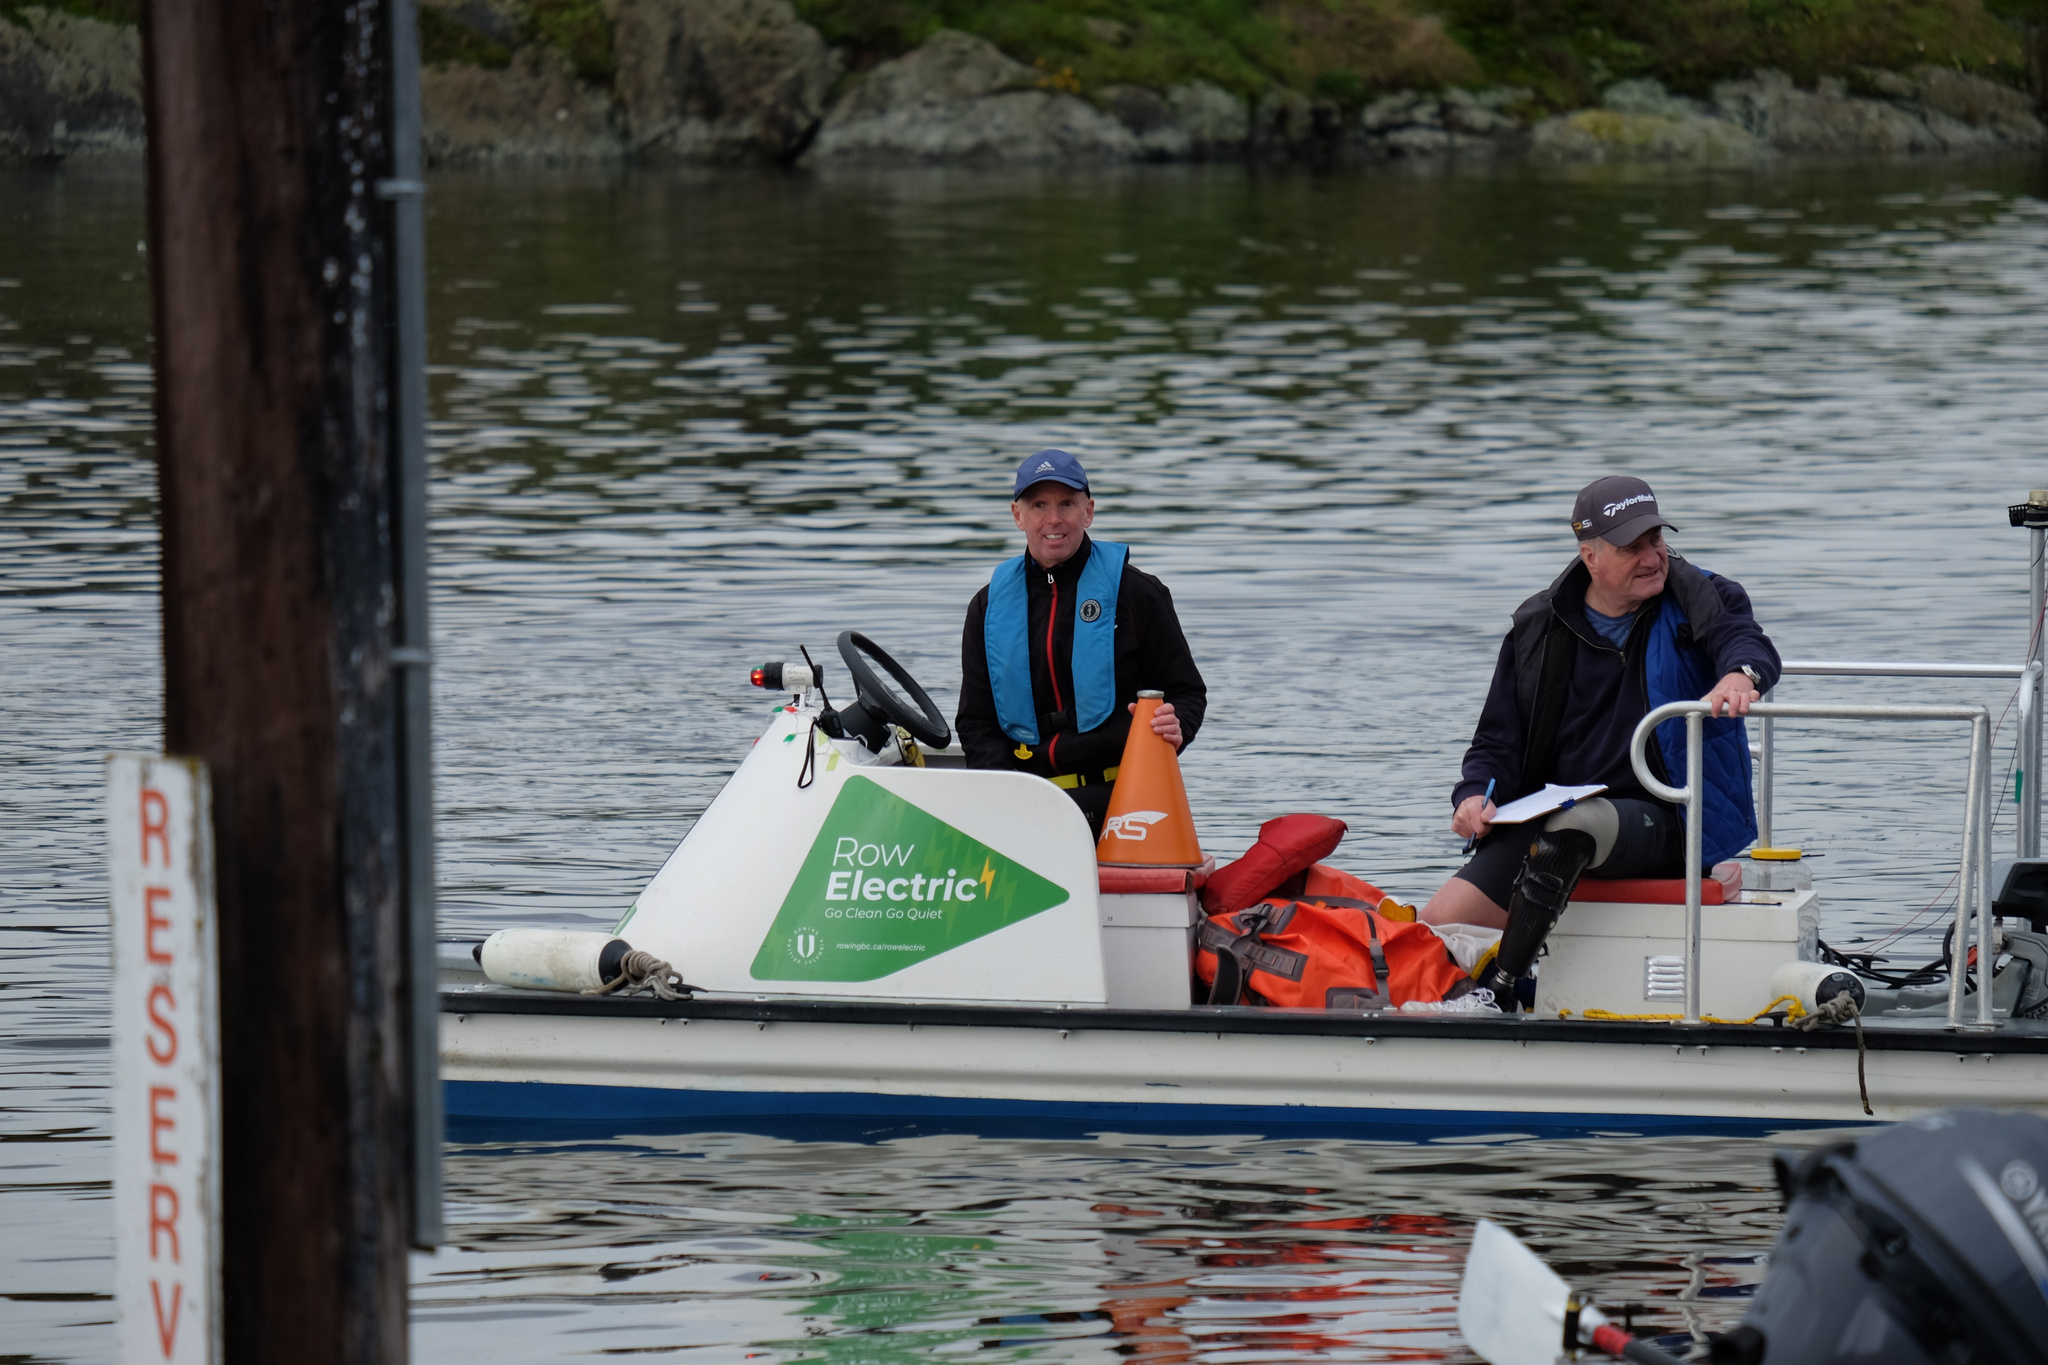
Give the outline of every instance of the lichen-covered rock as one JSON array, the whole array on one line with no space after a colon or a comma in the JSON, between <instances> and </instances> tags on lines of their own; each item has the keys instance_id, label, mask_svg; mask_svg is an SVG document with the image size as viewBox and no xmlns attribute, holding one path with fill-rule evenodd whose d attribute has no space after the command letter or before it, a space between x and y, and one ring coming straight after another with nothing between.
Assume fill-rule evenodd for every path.
<instances>
[{"instance_id":1,"label":"lichen-covered rock","mask_svg":"<svg viewBox=\"0 0 2048 1365\"><path fill-rule=\"evenodd\" d=\"M2039 126L2032 104L2023 92L1950 68L1922 65L1899 79L1898 95L1977 126Z\"/></svg>"},{"instance_id":2,"label":"lichen-covered rock","mask_svg":"<svg viewBox=\"0 0 2048 1365\"><path fill-rule=\"evenodd\" d=\"M1118 121L1135 139L1139 158L1151 161L1174 161L1234 159L1244 156L1250 123L1249 111L1245 103L1214 85L1195 81L1172 88L1164 95L1143 87L1120 85L1105 87L1094 95L1096 105Z\"/></svg>"},{"instance_id":3,"label":"lichen-covered rock","mask_svg":"<svg viewBox=\"0 0 2048 1365\"><path fill-rule=\"evenodd\" d=\"M1360 126L1368 133L1382 133L1403 128L1439 128L1443 126L1443 107L1440 99L1428 93L1408 91L1384 95L1366 106L1360 114Z\"/></svg>"},{"instance_id":4,"label":"lichen-covered rock","mask_svg":"<svg viewBox=\"0 0 2048 1365\"><path fill-rule=\"evenodd\" d=\"M811 163L888 162L993 162L1016 163L1134 159L1142 154L1139 138L1115 118L1073 94L1039 87L1038 72L1006 56L984 39L944 29L913 52L873 69L830 109L805 160Z\"/></svg>"},{"instance_id":5,"label":"lichen-covered rock","mask_svg":"<svg viewBox=\"0 0 2048 1365\"><path fill-rule=\"evenodd\" d=\"M1602 107L1617 113L1683 119L1709 112L1699 102L1672 94L1655 78L1642 78L1613 83L1602 93Z\"/></svg>"},{"instance_id":6,"label":"lichen-covered rock","mask_svg":"<svg viewBox=\"0 0 2048 1365\"><path fill-rule=\"evenodd\" d=\"M138 30L65 13L30 7L16 12L15 23L0 17L0 158L54 158L93 153L140 153L146 143Z\"/></svg>"},{"instance_id":7,"label":"lichen-covered rock","mask_svg":"<svg viewBox=\"0 0 2048 1365\"><path fill-rule=\"evenodd\" d=\"M1922 67L1910 73L1862 72L1860 78L1878 97L1852 95L1842 80L1823 77L1812 90L1802 90L1785 74L1768 71L1714 87L1712 106L1670 94L1655 80L1622 81L1603 92L1603 109L1583 111L1544 121L1534 130L1533 149L1541 158L1571 161L1677 161L1740 166L1777 152L1856 157L1968 153L2048 146L2048 137L2024 95L1986 80L1946 68Z\"/></svg>"},{"instance_id":8,"label":"lichen-covered rock","mask_svg":"<svg viewBox=\"0 0 2048 1365\"><path fill-rule=\"evenodd\" d=\"M1503 88L1477 91L1457 89L1444 92L1399 92L1379 97L1360 112L1356 125L1362 136L1359 150L1366 159L1492 156L1521 147L1523 127L1508 110L1529 97L1525 89Z\"/></svg>"},{"instance_id":9,"label":"lichen-covered rock","mask_svg":"<svg viewBox=\"0 0 2048 1365\"><path fill-rule=\"evenodd\" d=\"M1138 86L1114 85L1102 89L1093 96L1097 107L1118 121L1136 139L1138 155L1146 160L1177 161L1191 159L1191 140L1186 131L1175 119L1166 99L1153 90Z\"/></svg>"},{"instance_id":10,"label":"lichen-covered rock","mask_svg":"<svg viewBox=\"0 0 2048 1365\"><path fill-rule=\"evenodd\" d=\"M1899 155L1943 151L1946 145L1919 115L1888 100L1855 98L1838 81L1822 80L1814 91L1801 91L1785 73L1765 71L1743 81L1722 83L1713 89L1716 111L1776 150L1792 153L1847 155Z\"/></svg>"},{"instance_id":11,"label":"lichen-covered rock","mask_svg":"<svg viewBox=\"0 0 2048 1365\"><path fill-rule=\"evenodd\" d=\"M815 29L799 20L788 0L610 0L617 68L613 91L624 110L635 156L654 162L726 162L794 159L808 144L824 116L827 97L840 72L839 61Z\"/></svg>"},{"instance_id":12,"label":"lichen-covered rock","mask_svg":"<svg viewBox=\"0 0 2048 1365\"><path fill-rule=\"evenodd\" d=\"M2038 148L2048 145L2048 132L2029 97L2022 92L1964 72L1945 67L1921 66L1909 73L1906 98L1928 114L1950 118L2013 148Z\"/></svg>"},{"instance_id":13,"label":"lichen-covered rock","mask_svg":"<svg viewBox=\"0 0 2048 1365\"><path fill-rule=\"evenodd\" d=\"M1530 98L1530 91L1511 86L1484 90L1453 89L1444 94L1439 108L1443 125L1452 131L1488 137L1501 137L1519 133L1522 125L1509 111L1511 107Z\"/></svg>"},{"instance_id":14,"label":"lichen-covered rock","mask_svg":"<svg viewBox=\"0 0 2048 1365\"><path fill-rule=\"evenodd\" d=\"M1319 130L1317 102L1297 91L1277 87L1261 97L1251 112L1250 151L1262 160L1305 159L1312 155L1319 132L1326 138L1333 130L1326 127Z\"/></svg>"},{"instance_id":15,"label":"lichen-covered rock","mask_svg":"<svg viewBox=\"0 0 2048 1365\"><path fill-rule=\"evenodd\" d=\"M1726 120L1688 113L1678 117L1652 113L1625 113L1610 109L1593 109L1544 120L1533 129L1532 152L1538 159L1572 162L1667 162L1714 166L1753 165L1769 156L1769 149L1748 131Z\"/></svg>"},{"instance_id":16,"label":"lichen-covered rock","mask_svg":"<svg viewBox=\"0 0 2048 1365\"><path fill-rule=\"evenodd\" d=\"M1186 134L1190 156L1198 160L1233 159L1244 155L1250 134L1250 110L1245 101L1216 86L1203 82L1189 82L1174 87L1167 92L1166 101L1173 120Z\"/></svg>"},{"instance_id":17,"label":"lichen-covered rock","mask_svg":"<svg viewBox=\"0 0 2048 1365\"><path fill-rule=\"evenodd\" d=\"M1434 96L1421 97L1419 123L1376 135L1365 129L1357 112L1328 99L1311 99L1292 90L1269 91L1253 109L1247 151L1257 160L1302 163L1326 168L1359 164L1402 154L1442 154L1465 142L1480 144L1486 140L1443 131L1440 107Z\"/></svg>"},{"instance_id":18,"label":"lichen-covered rock","mask_svg":"<svg viewBox=\"0 0 2048 1365\"><path fill-rule=\"evenodd\" d=\"M1717 110L1778 150L1787 152L1861 156L1956 154L2039 148L2048 144L2048 133L2023 94L1959 71L1923 66L1910 73L1871 73L1869 84L1887 98L1853 97L1840 80L1823 78L1812 91L1801 90L1782 72L1760 72L1746 81L1722 83L1713 90Z\"/></svg>"},{"instance_id":19,"label":"lichen-covered rock","mask_svg":"<svg viewBox=\"0 0 2048 1365\"><path fill-rule=\"evenodd\" d=\"M1134 134L1141 136L1162 131L1174 123L1171 109L1160 94L1144 87L1125 85L1113 85L1101 89L1095 96L1097 104Z\"/></svg>"},{"instance_id":20,"label":"lichen-covered rock","mask_svg":"<svg viewBox=\"0 0 2048 1365\"><path fill-rule=\"evenodd\" d=\"M605 94L578 80L566 57L552 49L529 47L516 52L506 70L490 70L456 63L422 72L422 150L428 166L449 167L593 165L620 162L628 149Z\"/></svg>"}]
</instances>

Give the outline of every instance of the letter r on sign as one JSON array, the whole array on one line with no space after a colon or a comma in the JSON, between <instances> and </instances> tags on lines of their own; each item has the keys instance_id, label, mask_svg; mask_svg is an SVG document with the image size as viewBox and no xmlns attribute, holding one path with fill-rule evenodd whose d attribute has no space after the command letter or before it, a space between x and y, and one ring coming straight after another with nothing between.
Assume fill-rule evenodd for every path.
<instances>
[{"instance_id":1,"label":"letter r on sign","mask_svg":"<svg viewBox=\"0 0 2048 1365\"><path fill-rule=\"evenodd\" d=\"M160 1231L169 1238L172 1262L179 1262L180 1256L177 1225L180 1213L178 1193L174 1188L160 1183L149 1186L149 1238L151 1259L158 1259L158 1235Z\"/></svg>"},{"instance_id":2,"label":"letter r on sign","mask_svg":"<svg viewBox=\"0 0 2048 1365\"><path fill-rule=\"evenodd\" d=\"M146 786L140 789L141 863L145 866L150 865L150 845L152 838L157 842L162 856L162 865L168 868L171 863L170 848L168 838L168 803L162 792Z\"/></svg>"}]
</instances>

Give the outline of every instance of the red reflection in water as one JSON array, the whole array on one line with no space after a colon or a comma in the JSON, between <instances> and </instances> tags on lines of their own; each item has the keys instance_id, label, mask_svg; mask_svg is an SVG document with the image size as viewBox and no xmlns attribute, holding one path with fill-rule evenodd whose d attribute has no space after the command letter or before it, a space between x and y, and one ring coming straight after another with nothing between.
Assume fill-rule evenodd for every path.
<instances>
[{"instance_id":1,"label":"red reflection in water","mask_svg":"<svg viewBox=\"0 0 2048 1365\"><path fill-rule=\"evenodd\" d=\"M1337 1354L1388 1361L1437 1361L1463 1353L1454 1324L1458 1270L1467 1229L1447 1218L1418 1215L1380 1216L1278 1221L1230 1238L1144 1238L1140 1247L1185 1256L1193 1268L1187 1276L1149 1283L1105 1285L1102 1312L1111 1319L1119 1353L1156 1365L1175 1365L1222 1352L1303 1357ZM1232 1285L1229 1273L1264 1271L1318 1276L1306 1283ZM1102 1204L1096 1211L1135 1217L1161 1217L1159 1212ZM1323 1234L1316 1237L1261 1236L1267 1231ZM1299 1303L1298 1313L1255 1306Z\"/></svg>"}]
</instances>

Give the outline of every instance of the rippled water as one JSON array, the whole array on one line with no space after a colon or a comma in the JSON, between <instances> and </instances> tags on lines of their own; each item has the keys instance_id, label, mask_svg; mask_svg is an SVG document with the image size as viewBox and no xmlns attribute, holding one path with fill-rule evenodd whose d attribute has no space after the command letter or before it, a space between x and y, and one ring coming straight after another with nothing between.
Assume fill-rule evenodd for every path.
<instances>
[{"instance_id":1,"label":"rippled water","mask_svg":"<svg viewBox=\"0 0 2048 1365\"><path fill-rule=\"evenodd\" d=\"M1467 1360L1453 1322L1464 1247L1479 1216L1522 1229L1560 1272L1672 1332L1723 1329L1739 1317L1777 1223L1777 1199L1757 1145L1705 1139L1398 1143L1152 1137L1105 1133L1085 1142L941 1137L868 1145L722 1136L554 1146L472 1147L458 1160L451 1229L460 1246L441 1253L416 1281L415 1352L424 1360L479 1359L479 1323L508 1360L552 1360L607 1353L868 1362L956 1356L992 1361Z\"/></svg>"},{"instance_id":2,"label":"rippled water","mask_svg":"<svg viewBox=\"0 0 2048 1365\"><path fill-rule=\"evenodd\" d=\"M745 669L855 626L896 652L950 707L961 609L1008 543L1007 469L1040 444L1074 448L1096 476L1101 530L1170 584L1212 692L1211 718L1184 765L1205 843L1228 854L1274 813L1318 808L1351 823L1339 861L1415 898L1456 865L1445 799L1509 610L1567 559L1570 493L1605 471L1650 477L1693 559L1742 580L1786 656L2017 660L2026 642L2024 545L2001 509L2047 477L2048 174L2028 163L1697 176L1262 176L1196 167L1073 178L1003 175L440 178L430 194L438 768L446 929L469 935L512 922L609 923L706 803L761 721ZM1503 1215L1587 1278L1722 1322L1772 1227L1763 1142L1622 1138L1470 1145L925 1138L874 1143L723 1137L464 1144L451 1157L459 1245L419 1267L422 1359L544 1360L612 1350L860 1356L921 1352L1458 1358L1445 1314L1471 1218ZM0 170L0 1227L0 1358L91 1360L107 1349L103 951L97 755L160 742L142 185L129 174ZM1778 806L1781 832L1815 850L1832 939L1874 938L1938 899L1955 866L1964 738L1818 725L1787 735ZM1987 701L2000 710L2011 691L1953 683L1800 682L1780 696Z\"/></svg>"}]
</instances>

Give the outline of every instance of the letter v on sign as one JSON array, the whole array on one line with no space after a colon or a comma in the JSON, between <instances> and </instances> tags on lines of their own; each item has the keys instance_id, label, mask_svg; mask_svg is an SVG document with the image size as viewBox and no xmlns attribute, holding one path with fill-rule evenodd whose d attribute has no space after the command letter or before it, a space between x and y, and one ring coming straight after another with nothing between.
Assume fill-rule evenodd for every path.
<instances>
[{"instance_id":1,"label":"letter v on sign","mask_svg":"<svg viewBox=\"0 0 2048 1365\"><path fill-rule=\"evenodd\" d=\"M841 789L750 968L753 979L765 981L870 981L892 974L1064 903L1070 897L1065 889L862 776L852 776ZM921 874L928 888L924 900L868 900L855 895L827 900L834 850L845 837L864 845L915 847L902 872ZM955 892L949 899L938 892L938 884L951 881ZM827 908L855 912L827 918ZM958 894L963 881L972 900Z\"/></svg>"}]
</instances>

